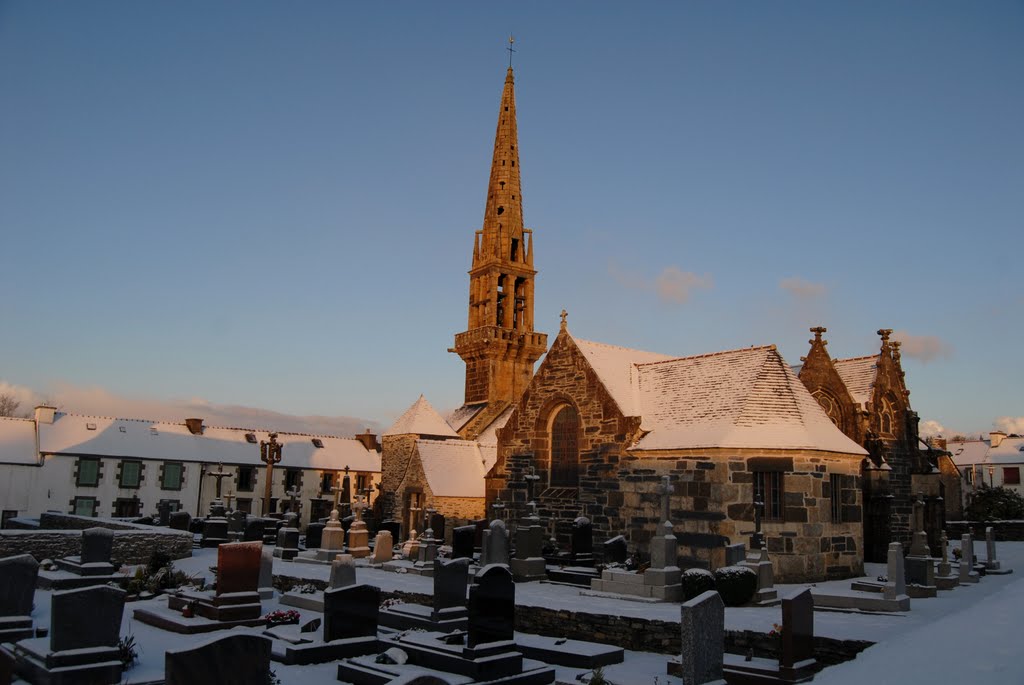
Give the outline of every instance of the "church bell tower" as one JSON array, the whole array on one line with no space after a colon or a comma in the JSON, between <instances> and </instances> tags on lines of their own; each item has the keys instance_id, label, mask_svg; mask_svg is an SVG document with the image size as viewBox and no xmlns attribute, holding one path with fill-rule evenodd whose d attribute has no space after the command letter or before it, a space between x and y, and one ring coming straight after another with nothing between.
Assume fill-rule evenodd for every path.
<instances>
[{"instance_id":1,"label":"church bell tower","mask_svg":"<svg viewBox=\"0 0 1024 685\"><path fill-rule=\"evenodd\" d=\"M534 331L534 259L532 230L524 228L520 176L513 70L510 65L507 72L500 106L482 229L475 232L470 280L467 331L456 334L454 350L466 363L465 405L488 404L486 414L493 417L520 397L532 378L535 363L546 351L547 335Z\"/></svg>"}]
</instances>

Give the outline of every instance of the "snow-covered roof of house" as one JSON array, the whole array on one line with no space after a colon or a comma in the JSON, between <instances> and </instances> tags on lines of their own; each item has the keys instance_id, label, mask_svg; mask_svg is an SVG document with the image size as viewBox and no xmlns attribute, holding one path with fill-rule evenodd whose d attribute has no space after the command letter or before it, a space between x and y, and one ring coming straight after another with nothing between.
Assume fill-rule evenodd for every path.
<instances>
[{"instance_id":1,"label":"snow-covered roof of house","mask_svg":"<svg viewBox=\"0 0 1024 685\"><path fill-rule=\"evenodd\" d=\"M37 464L37 458L35 440L35 422L31 419L0 417L0 463L33 465Z\"/></svg>"},{"instance_id":2,"label":"snow-covered roof of house","mask_svg":"<svg viewBox=\"0 0 1024 685\"><path fill-rule=\"evenodd\" d=\"M969 440L965 441L948 441L946 449L951 453L954 463L959 466L986 463L988 460L989 442L985 440Z\"/></svg>"},{"instance_id":3,"label":"snow-covered roof of house","mask_svg":"<svg viewBox=\"0 0 1024 685\"><path fill-rule=\"evenodd\" d=\"M879 355L833 360L834 367L854 400L863 407L871 401L877 376Z\"/></svg>"},{"instance_id":4,"label":"snow-covered roof of house","mask_svg":"<svg viewBox=\"0 0 1024 685\"><path fill-rule=\"evenodd\" d=\"M1019 438L1005 437L997 447L993 447L989 449L989 462L997 464L1017 464L1024 463L1024 438Z\"/></svg>"},{"instance_id":5,"label":"snow-covered roof of house","mask_svg":"<svg viewBox=\"0 0 1024 685\"><path fill-rule=\"evenodd\" d=\"M624 415L629 416L640 416L638 377L635 365L673 359L672 356L578 339L574 337L574 341L600 379L603 385Z\"/></svg>"},{"instance_id":6,"label":"snow-covered roof of house","mask_svg":"<svg viewBox=\"0 0 1024 685\"><path fill-rule=\"evenodd\" d=\"M269 440L269 431L243 428L204 427L202 434L193 434L185 424L69 414L56 412L53 423L39 422L39 451L44 454L66 454L121 458L194 461L214 463L261 465L259 441ZM354 471L381 472L380 454L353 438L278 432L278 442L283 445L281 467L335 470L348 466Z\"/></svg>"},{"instance_id":7,"label":"snow-covered roof of house","mask_svg":"<svg viewBox=\"0 0 1024 685\"><path fill-rule=\"evenodd\" d=\"M643 430L649 431L633 448L643 450L703 448L803 449L862 455L867 453L837 428L795 375L773 345L639 364L635 368Z\"/></svg>"},{"instance_id":8,"label":"snow-covered roof of house","mask_svg":"<svg viewBox=\"0 0 1024 685\"><path fill-rule=\"evenodd\" d=\"M493 460L496 455L496 448L481 447L476 441L454 440L437 440L422 439L415 441L429 486L434 495L438 497L460 497L483 498L485 494L484 485L484 476L489 467L486 463L488 456ZM485 456L484 452L492 452L493 455Z\"/></svg>"},{"instance_id":9,"label":"snow-covered roof of house","mask_svg":"<svg viewBox=\"0 0 1024 685\"><path fill-rule=\"evenodd\" d=\"M459 437L455 431L424 397L421 394L417 401L406 410L388 430L383 433L384 436L399 435L416 435L446 437Z\"/></svg>"}]
</instances>

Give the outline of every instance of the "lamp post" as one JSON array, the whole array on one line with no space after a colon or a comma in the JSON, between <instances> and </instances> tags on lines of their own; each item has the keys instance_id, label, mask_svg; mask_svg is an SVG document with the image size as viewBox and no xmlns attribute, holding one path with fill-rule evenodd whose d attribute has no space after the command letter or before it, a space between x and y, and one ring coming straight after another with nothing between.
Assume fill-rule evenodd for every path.
<instances>
[{"instance_id":1,"label":"lamp post","mask_svg":"<svg viewBox=\"0 0 1024 685\"><path fill-rule=\"evenodd\" d=\"M995 468L993 465L989 465L988 470L990 481L990 488L994 487L994 472Z\"/></svg>"},{"instance_id":2,"label":"lamp post","mask_svg":"<svg viewBox=\"0 0 1024 685\"><path fill-rule=\"evenodd\" d=\"M269 433L269 441L260 441L260 456L261 460L266 466L266 479L263 509L264 517L270 513L270 506L272 486L272 474L274 465L280 462L282 458L282 445L277 442L277 433Z\"/></svg>"}]
</instances>

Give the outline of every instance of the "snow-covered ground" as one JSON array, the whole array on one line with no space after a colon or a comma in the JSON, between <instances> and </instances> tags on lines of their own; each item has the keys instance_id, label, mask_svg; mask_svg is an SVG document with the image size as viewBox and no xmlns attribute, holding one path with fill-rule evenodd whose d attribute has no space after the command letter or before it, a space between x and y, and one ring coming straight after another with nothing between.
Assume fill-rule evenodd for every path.
<instances>
[{"instance_id":1,"label":"snow-covered ground","mask_svg":"<svg viewBox=\"0 0 1024 685\"><path fill-rule=\"evenodd\" d=\"M1024 624L1024 542L999 543L999 557L1005 567L1016 568L1015 574L984 577L979 584L962 586L931 599L912 599L910 612L887 615L815 612L815 632L829 637L863 639L878 642L853 661L824 670L815 677L815 682L831 685L873 685L948 682L971 683L1024 683L1024 660L1019 656ZM679 621L679 605L656 604L581 595L577 588L543 583L517 584L517 604L586 612ZM180 636L131 620L135 604L127 604L121 634L134 634L140 653L139 663L126 673L126 683L142 683L162 678L165 651L187 648L219 634ZM604 669L607 677L616 684L677 684L679 680L665 676L667 655L627 652L625 663ZM429 594L433 585L430 578L359 567L358 580L375 585L386 591L402 590ZM726 628L769 631L774 623L781 623L780 607L727 609ZM335 664L291 668L276 663L271 666L284 685L337 682ZM275 560L275 574L328 580L329 567ZM216 550L197 550L195 556L175 563L179 569L212 577L208 568L216 564ZM36 591L34 617L37 625L49 625L50 592ZM559 680L571 681L583 671L559 667ZM849 580L818 584L824 588L849 589ZM281 607L276 600L263 602L265 613ZM868 565L871 578L885 571L882 565ZM318 616L315 612L301 611L304 620ZM783 595L799 586L778 586Z\"/></svg>"}]
</instances>

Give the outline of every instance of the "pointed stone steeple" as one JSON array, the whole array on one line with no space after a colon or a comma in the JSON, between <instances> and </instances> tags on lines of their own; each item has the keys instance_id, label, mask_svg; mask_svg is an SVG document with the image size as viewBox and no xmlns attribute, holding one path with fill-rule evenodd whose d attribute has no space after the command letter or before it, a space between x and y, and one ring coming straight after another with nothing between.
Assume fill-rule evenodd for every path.
<instances>
[{"instance_id":1,"label":"pointed stone steeple","mask_svg":"<svg viewBox=\"0 0 1024 685\"><path fill-rule=\"evenodd\" d=\"M482 229L475 232L470 283L467 332L456 334L454 350L467 364L465 394L465 404L489 403L487 415L502 409L519 398L532 378L534 365L546 349L546 335L534 332L534 280L532 231L524 227L513 71L510 66L506 74L499 111Z\"/></svg>"}]
</instances>

